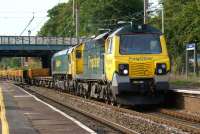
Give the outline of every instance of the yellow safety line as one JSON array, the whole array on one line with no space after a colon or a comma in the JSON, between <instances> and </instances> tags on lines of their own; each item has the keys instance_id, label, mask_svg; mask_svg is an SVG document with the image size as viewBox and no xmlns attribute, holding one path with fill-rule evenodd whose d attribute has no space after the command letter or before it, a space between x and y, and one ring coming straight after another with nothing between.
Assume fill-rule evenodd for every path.
<instances>
[{"instance_id":1,"label":"yellow safety line","mask_svg":"<svg viewBox=\"0 0 200 134\"><path fill-rule=\"evenodd\" d=\"M2 134L9 134L9 127L8 122L6 118L6 113L4 101L2 90L2 88L0 88L0 107L1 109L0 114L2 129Z\"/></svg>"}]
</instances>

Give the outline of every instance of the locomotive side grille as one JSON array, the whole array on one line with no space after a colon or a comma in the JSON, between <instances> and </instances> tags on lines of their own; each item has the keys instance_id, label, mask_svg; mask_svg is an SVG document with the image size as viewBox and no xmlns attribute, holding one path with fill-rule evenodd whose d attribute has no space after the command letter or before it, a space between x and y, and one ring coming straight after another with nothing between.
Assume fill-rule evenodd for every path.
<instances>
[{"instance_id":1,"label":"locomotive side grille","mask_svg":"<svg viewBox=\"0 0 200 134\"><path fill-rule=\"evenodd\" d=\"M135 63L131 63L130 66L130 76L135 77L140 77L138 76L145 77L149 77L154 75L154 67L152 62L143 62L145 63L139 62L140 63L136 62L133 62Z\"/></svg>"}]
</instances>

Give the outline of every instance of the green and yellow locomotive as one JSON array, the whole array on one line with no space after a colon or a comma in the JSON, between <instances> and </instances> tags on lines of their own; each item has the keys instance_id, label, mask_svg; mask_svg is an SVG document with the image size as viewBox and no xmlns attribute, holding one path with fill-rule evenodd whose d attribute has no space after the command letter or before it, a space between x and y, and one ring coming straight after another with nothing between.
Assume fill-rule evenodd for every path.
<instances>
[{"instance_id":1,"label":"green and yellow locomotive","mask_svg":"<svg viewBox=\"0 0 200 134\"><path fill-rule=\"evenodd\" d=\"M170 63L165 38L160 31L148 25L134 25L132 26L128 25L115 30L111 33L107 32L98 36L95 38L71 48L55 54L52 59L52 72L56 85L65 89L69 89L77 94L87 97L91 97L105 100L106 102L131 105L144 104L157 104L162 102L165 94L169 88L169 79Z\"/></svg>"}]
</instances>

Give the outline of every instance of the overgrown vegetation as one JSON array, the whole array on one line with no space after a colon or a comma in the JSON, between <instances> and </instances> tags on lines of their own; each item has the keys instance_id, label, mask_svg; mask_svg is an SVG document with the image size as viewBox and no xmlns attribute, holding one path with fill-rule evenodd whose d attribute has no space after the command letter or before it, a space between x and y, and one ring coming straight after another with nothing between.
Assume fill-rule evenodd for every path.
<instances>
[{"instance_id":1,"label":"overgrown vegetation","mask_svg":"<svg viewBox=\"0 0 200 134\"><path fill-rule=\"evenodd\" d=\"M4 70L5 69L20 69L35 68L40 68L42 67L41 63L40 58L27 58L29 59L28 62L28 66L26 66L22 67L21 64L21 58L19 57L11 57L13 58L9 57L2 57L0 60L0 69Z\"/></svg>"},{"instance_id":2,"label":"overgrown vegetation","mask_svg":"<svg viewBox=\"0 0 200 134\"><path fill-rule=\"evenodd\" d=\"M143 13L143 0L125 0L127 1L121 0L79 0L80 6L80 35L83 36L92 35L96 32L98 28L112 28L116 26L117 21L122 20L132 20L138 23L141 23L143 19L142 17ZM69 2L60 4L49 10L48 13L49 20L43 26L38 34L40 35L47 36L74 36L75 34L75 26L73 25L72 8L73 7L72 0L69 0Z\"/></svg>"},{"instance_id":3,"label":"overgrown vegetation","mask_svg":"<svg viewBox=\"0 0 200 134\"><path fill-rule=\"evenodd\" d=\"M10 58L1 58L0 61L0 69L4 69L15 68L19 68L21 66L20 59L21 58L16 57L12 58L8 57Z\"/></svg>"},{"instance_id":4,"label":"overgrown vegetation","mask_svg":"<svg viewBox=\"0 0 200 134\"><path fill-rule=\"evenodd\" d=\"M164 4L165 20L165 33L168 40L168 46L173 65L173 71L176 73L181 73L185 72L185 50L186 44L191 43L197 43L199 46L200 38L200 26L199 28L200 20L200 1L198 0L161 0L160 2ZM161 28L161 11L159 11L157 16L152 18L150 21L150 23L157 26L157 27Z\"/></svg>"}]
</instances>

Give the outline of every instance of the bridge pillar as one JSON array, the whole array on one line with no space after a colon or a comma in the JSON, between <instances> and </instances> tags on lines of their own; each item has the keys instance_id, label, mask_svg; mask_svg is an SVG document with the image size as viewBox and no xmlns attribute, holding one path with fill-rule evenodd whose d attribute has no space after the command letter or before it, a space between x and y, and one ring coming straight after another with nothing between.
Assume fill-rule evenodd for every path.
<instances>
[{"instance_id":1,"label":"bridge pillar","mask_svg":"<svg viewBox=\"0 0 200 134\"><path fill-rule=\"evenodd\" d=\"M45 68L50 68L51 70L51 57L53 56L50 55L46 55L48 56L41 57L42 63L42 67Z\"/></svg>"}]
</instances>

